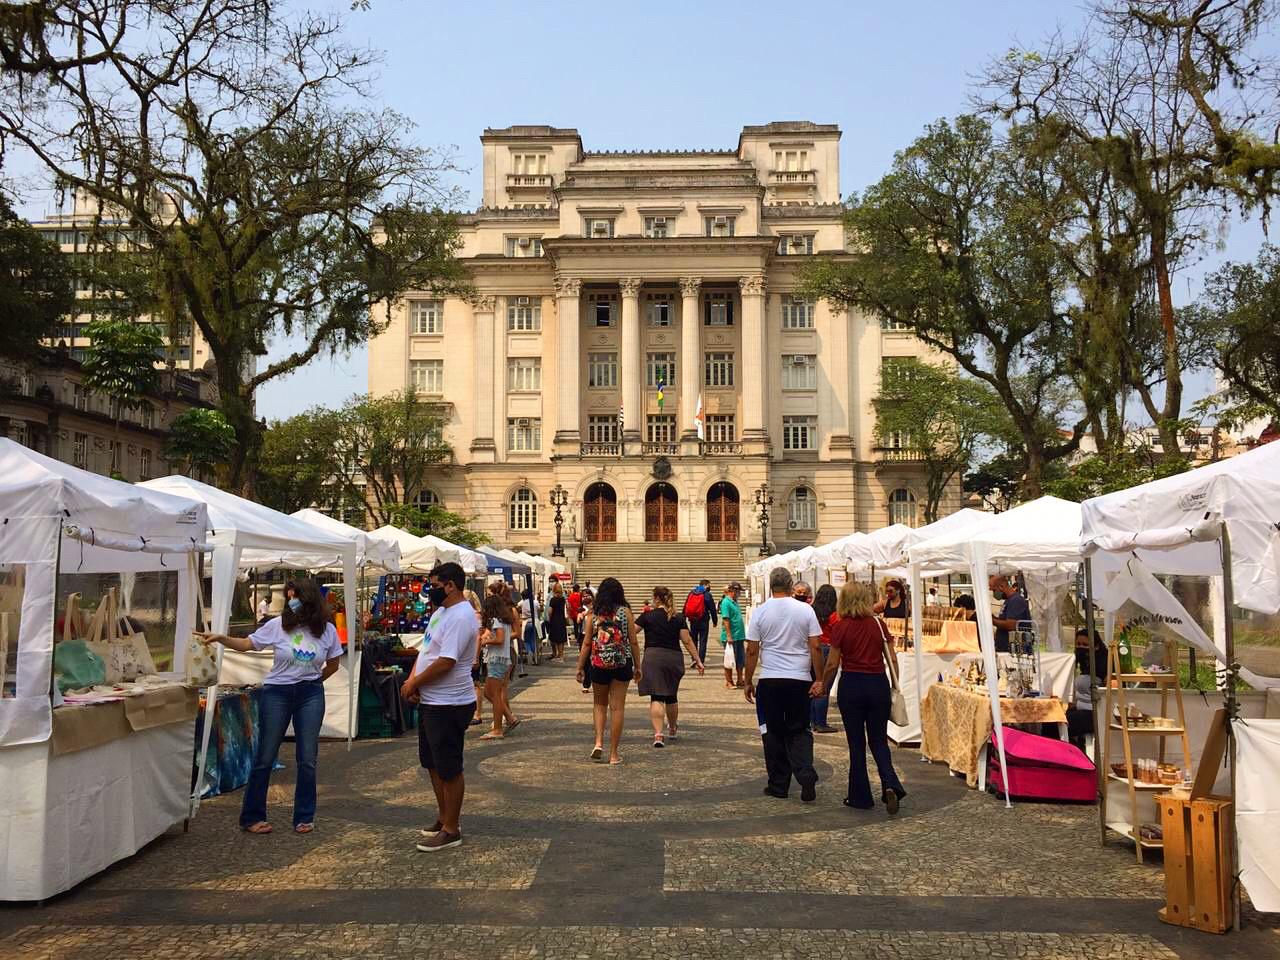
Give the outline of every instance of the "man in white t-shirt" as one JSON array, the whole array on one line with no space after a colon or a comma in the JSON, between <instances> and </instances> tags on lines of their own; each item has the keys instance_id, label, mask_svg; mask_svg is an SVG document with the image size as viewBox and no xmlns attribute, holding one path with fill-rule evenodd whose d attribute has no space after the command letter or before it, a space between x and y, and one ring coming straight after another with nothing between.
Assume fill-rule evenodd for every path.
<instances>
[{"instance_id":1,"label":"man in white t-shirt","mask_svg":"<svg viewBox=\"0 0 1280 960\"><path fill-rule=\"evenodd\" d=\"M815 801L817 776L813 766L813 736L809 726L811 697L822 695L821 629L811 605L792 598L793 576L784 568L775 568L770 575L771 598L752 612L746 635L745 697L751 703L758 697L768 783L763 793L778 798L787 798L792 777L800 784L802 801ZM758 685L752 682L758 665L761 671Z\"/></svg>"},{"instance_id":2,"label":"man in white t-shirt","mask_svg":"<svg viewBox=\"0 0 1280 960\"><path fill-rule=\"evenodd\" d=\"M434 852L461 844L462 838L459 822L464 793L463 750L465 735L476 708L476 697L471 675L478 637L478 619L465 597L465 573L457 563L444 563L431 572L428 596L436 610L428 625L414 671L402 686L402 696L420 706L420 760L429 771L440 814L433 827L422 832L426 840L417 844L418 851Z\"/></svg>"}]
</instances>

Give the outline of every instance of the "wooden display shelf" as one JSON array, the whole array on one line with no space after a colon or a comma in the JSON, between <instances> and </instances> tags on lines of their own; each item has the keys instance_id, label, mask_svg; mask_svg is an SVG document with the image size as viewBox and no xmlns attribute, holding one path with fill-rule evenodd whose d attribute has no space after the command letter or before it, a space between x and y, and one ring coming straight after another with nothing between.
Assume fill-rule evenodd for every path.
<instances>
[{"instance_id":1,"label":"wooden display shelf","mask_svg":"<svg viewBox=\"0 0 1280 960\"><path fill-rule=\"evenodd\" d=\"M1185 727L1166 727L1128 726L1127 728L1119 724L1113 722L1109 728L1116 731L1125 731L1130 734L1151 734L1174 735L1180 736L1186 733Z\"/></svg>"},{"instance_id":2,"label":"wooden display shelf","mask_svg":"<svg viewBox=\"0 0 1280 960\"><path fill-rule=\"evenodd\" d=\"M1156 674L1146 673L1129 673L1121 674L1112 678L1124 682L1152 682L1160 684L1168 684L1178 682L1180 678L1177 673L1160 673Z\"/></svg>"},{"instance_id":3,"label":"wooden display shelf","mask_svg":"<svg viewBox=\"0 0 1280 960\"><path fill-rule=\"evenodd\" d=\"M1141 847L1147 849L1163 849L1163 840L1154 840L1140 837L1136 832L1132 823L1118 820L1116 821L1109 821L1106 825L1108 829L1136 842Z\"/></svg>"},{"instance_id":4,"label":"wooden display shelf","mask_svg":"<svg viewBox=\"0 0 1280 960\"><path fill-rule=\"evenodd\" d=\"M1172 785L1161 783L1146 783L1135 779L1132 784L1135 790L1158 790L1169 791ZM1120 776L1112 772L1108 772L1107 776L1108 780L1114 781L1128 786L1130 782L1129 778Z\"/></svg>"}]
</instances>

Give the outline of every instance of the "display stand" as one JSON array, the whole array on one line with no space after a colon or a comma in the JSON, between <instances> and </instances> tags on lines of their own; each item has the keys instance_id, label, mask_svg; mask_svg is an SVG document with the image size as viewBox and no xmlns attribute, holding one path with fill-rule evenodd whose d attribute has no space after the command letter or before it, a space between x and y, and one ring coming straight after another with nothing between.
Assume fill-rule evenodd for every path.
<instances>
[{"instance_id":1,"label":"display stand","mask_svg":"<svg viewBox=\"0 0 1280 960\"><path fill-rule=\"evenodd\" d=\"M1164 841L1141 837L1141 813L1149 807L1154 811L1152 823L1159 814L1155 800L1156 793L1168 790L1169 784L1141 782L1135 778L1134 759L1135 738L1143 740L1155 738L1158 762L1164 762L1167 737L1178 736L1182 745L1184 770L1192 766L1180 681L1176 669L1164 674L1126 673L1122 670L1118 641L1109 646L1104 718L1106 723L1103 748L1100 759L1106 770L1106 780L1126 783L1129 799L1127 819L1111 816L1105 784L1101 793L1102 817L1107 829L1134 840L1137 862L1142 863L1144 849L1161 849ZM1126 683L1154 684L1160 691L1161 717L1167 716L1171 687L1176 707L1176 727L1151 727L1133 726L1129 716L1129 700L1126 696ZM1122 742L1127 777L1118 776L1110 767L1112 735L1117 733ZM1118 708L1119 722L1114 717Z\"/></svg>"}]
</instances>

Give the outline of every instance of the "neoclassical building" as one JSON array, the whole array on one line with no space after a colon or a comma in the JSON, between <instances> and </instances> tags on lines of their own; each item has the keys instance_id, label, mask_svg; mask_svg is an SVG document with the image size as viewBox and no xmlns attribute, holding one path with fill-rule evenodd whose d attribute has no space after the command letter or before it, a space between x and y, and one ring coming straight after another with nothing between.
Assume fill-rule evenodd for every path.
<instances>
[{"instance_id":1,"label":"neoclassical building","mask_svg":"<svg viewBox=\"0 0 1280 960\"><path fill-rule=\"evenodd\" d=\"M391 325L369 348L369 388L376 394L408 388L444 404L455 461L424 496L472 517L499 544L545 553L556 538L549 495L558 484L567 491L565 541L740 541L754 549L761 540L754 494L765 483L774 499L767 538L781 549L825 540L890 521L919 522L923 495L920 470L900 437L877 445L873 405L882 363L925 353L912 335L797 293L798 267L814 254L847 255L840 214L838 127L803 121L744 127L735 150L587 152L577 130L533 125L484 130L482 208L464 218L462 251L478 296L470 300L416 293L396 307Z\"/></svg>"}]
</instances>

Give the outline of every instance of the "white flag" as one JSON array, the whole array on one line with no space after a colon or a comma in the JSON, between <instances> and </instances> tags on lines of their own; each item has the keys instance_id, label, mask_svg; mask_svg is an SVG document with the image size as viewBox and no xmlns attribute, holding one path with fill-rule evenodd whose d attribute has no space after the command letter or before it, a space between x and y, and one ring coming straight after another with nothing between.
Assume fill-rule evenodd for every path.
<instances>
[{"instance_id":1,"label":"white flag","mask_svg":"<svg viewBox=\"0 0 1280 960\"><path fill-rule=\"evenodd\" d=\"M698 396L696 411L694 418L694 427L699 440L705 440L705 418L703 410L703 399L700 392Z\"/></svg>"}]
</instances>

